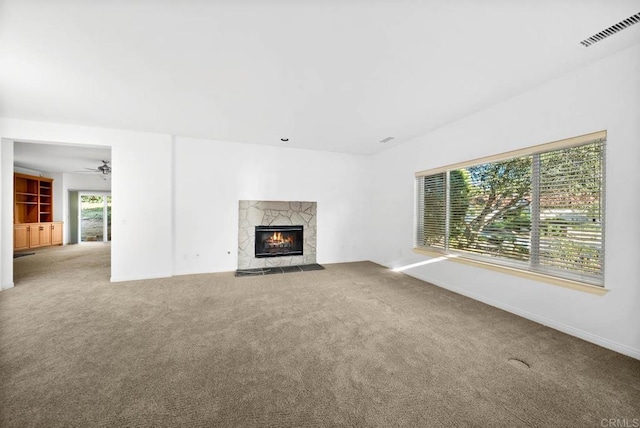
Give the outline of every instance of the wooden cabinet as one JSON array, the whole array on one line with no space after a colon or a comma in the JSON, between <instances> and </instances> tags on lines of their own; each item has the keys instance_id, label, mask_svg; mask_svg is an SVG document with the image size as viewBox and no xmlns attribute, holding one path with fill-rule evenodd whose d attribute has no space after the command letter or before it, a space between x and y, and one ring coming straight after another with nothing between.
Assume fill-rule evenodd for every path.
<instances>
[{"instance_id":1,"label":"wooden cabinet","mask_svg":"<svg viewBox=\"0 0 640 428\"><path fill-rule=\"evenodd\" d=\"M47 246L52 245L51 238L51 225L44 223L34 223L29 225L30 232L29 235L30 242L29 243L29 248L33 248L43 246Z\"/></svg>"},{"instance_id":2,"label":"wooden cabinet","mask_svg":"<svg viewBox=\"0 0 640 428\"><path fill-rule=\"evenodd\" d=\"M14 173L14 224L32 223L53 222L53 179L49 178L33 176L25 174Z\"/></svg>"},{"instance_id":3,"label":"wooden cabinet","mask_svg":"<svg viewBox=\"0 0 640 428\"><path fill-rule=\"evenodd\" d=\"M14 250L24 250L29 248L29 244L30 240L29 237L29 226L24 224L22 225L14 225Z\"/></svg>"},{"instance_id":4,"label":"wooden cabinet","mask_svg":"<svg viewBox=\"0 0 640 428\"><path fill-rule=\"evenodd\" d=\"M51 245L62 245L63 241L63 226L62 222L53 222L55 223L51 223Z\"/></svg>"},{"instance_id":5,"label":"wooden cabinet","mask_svg":"<svg viewBox=\"0 0 640 428\"><path fill-rule=\"evenodd\" d=\"M41 245L41 239L40 234L39 223L32 223L28 225L29 233L29 248L33 248L40 247Z\"/></svg>"},{"instance_id":6,"label":"wooden cabinet","mask_svg":"<svg viewBox=\"0 0 640 428\"><path fill-rule=\"evenodd\" d=\"M33 223L39 222L39 178L17 173L14 176L14 224Z\"/></svg>"},{"instance_id":7,"label":"wooden cabinet","mask_svg":"<svg viewBox=\"0 0 640 428\"><path fill-rule=\"evenodd\" d=\"M46 246L57 245L62 245L63 241L63 222L51 222L47 223L14 224L14 250L16 251Z\"/></svg>"},{"instance_id":8,"label":"wooden cabinet","mask_svg":"<svg viewBox=\"0 0 640 428\"><path fill-rule=\"evenodd\" d=\"M53 222L53 179L18 173L14 173L14 250L21 250L52 245L62 245L63 240L62 229L62 222Z\"/></svg>"},{"instance_id":9,"label":"wooden cabinet","mask_svg":"<svg viewBox=\"0 0 640 428\"><path fill-rule=\"evenodd\" d=\"M39 223L49 222L53 222L53 193L52 195L53 179L39 179Z\"/></svg>"},{"instance_id":10,"label":"wooden cabinet","mask_svg":"<svg viewBox=\"0 0 640 428\"><path fill-rule=\"evenodd\" d=\"M51 226L50 224L46 224L40 223L39 226L40 238L41 246L47 245L51 245L52 244L51 239Z\"/></svg>"}]
</instances>

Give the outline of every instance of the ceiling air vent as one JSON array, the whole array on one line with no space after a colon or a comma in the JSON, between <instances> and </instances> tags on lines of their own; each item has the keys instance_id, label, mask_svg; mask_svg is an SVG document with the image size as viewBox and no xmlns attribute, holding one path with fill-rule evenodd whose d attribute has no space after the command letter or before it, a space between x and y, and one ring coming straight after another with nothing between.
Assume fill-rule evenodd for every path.
<instances>
[{"instance_id":1,"label":"ceiling air vent","mask_svg":"<svg viewBox=\"0 0 640 428\"><path fill-rule=\"evenodd\" d=\"M640 13L638 13L604 30L599 32L588 38L580 42L583 46L588 47L595 43L600 41L630 26L640 22Z\"/></svg>"},{"instance_id":2,"label":"ceiling air vent","mask_svg":"<svg viewBox=\"0 0 640 428\"><path fill-rule=\"evenodd\" d=\"M394 137L387 137L381 140L379 141L382 143L387 143L394 139Z\"/></svg>"}]
</instances>

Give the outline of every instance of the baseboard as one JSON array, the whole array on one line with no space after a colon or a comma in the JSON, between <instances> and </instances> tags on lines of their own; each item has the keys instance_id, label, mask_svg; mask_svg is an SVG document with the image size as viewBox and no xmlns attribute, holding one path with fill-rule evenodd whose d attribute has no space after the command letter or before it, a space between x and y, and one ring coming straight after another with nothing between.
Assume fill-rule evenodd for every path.
<instances>
[{"instance_id":1,"label":"baseboard","mask_svg":"<svg viewBox=\"0 0 640 428\"><path fill-rule=\"evenodd\" d=\"M171 273L162 273L164 274L144 275L122 276L111 276L110 282L118 282L135 281L144 280L157 279L173 277Z\"/></svg>"},{"instance_id":2,"label":"baseboard","mask_svg":"<svg viewBox=\"0 0 640 428\"><path fill-rule=\"evenodd\" d=\"M5 290L10 289L14 287L14 283L12 281L11 283L5 284L3 284L0 288L0 290Z\"/></svg>"},{"instance_id":3,"label":"baseboard","mask_svg":"<svg viewBox=\"0 0 640 428\"><path fill-rule=\"evenodd\" d=\"M196 271L190 270L177 270L172 273L172 276L199 275L205 274L226 273L231 273L235 272L236 268L224 268L221 270L194 270Z\"/></svg>"},{"instance_id":4,"label":"baseboard","mask_svg":"<svg viewBox=\"0 0 640 428\"><path fill-rule=\"evenodd\" d=\"M486 297L482 295L475 293L437 281L425 280L425 279L409 273L405 271L403 273L417 279L465 296L489 305L506 311L570 335L630 357L640 360L640 349L636 349L593 334L539 315Z\"/></svg>"}]
</instances>

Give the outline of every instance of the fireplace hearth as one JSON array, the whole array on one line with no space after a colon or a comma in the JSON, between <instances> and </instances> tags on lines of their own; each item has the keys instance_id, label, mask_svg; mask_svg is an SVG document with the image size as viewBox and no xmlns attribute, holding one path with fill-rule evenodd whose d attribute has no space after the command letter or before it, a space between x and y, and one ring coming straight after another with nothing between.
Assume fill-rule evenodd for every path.
<instances>
[{"instance_id":1,"label":"fireplace hearth","mask_svg":"<svg viewBox=\"0 0 640 428\"><path fill-rule=\"evenodd\" d=\"M270 226L255 226L255 258L274 257L279 257L303 255L303 225L294 225L276 226L272 225Z\"/></svg>"}]
</instances>

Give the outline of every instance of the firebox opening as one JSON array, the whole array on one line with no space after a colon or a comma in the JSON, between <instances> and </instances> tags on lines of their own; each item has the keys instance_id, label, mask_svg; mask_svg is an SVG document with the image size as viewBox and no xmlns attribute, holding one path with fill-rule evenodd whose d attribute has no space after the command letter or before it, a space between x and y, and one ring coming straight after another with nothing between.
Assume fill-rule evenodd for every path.
<instances>
[{"instance_id":1,"label":"firebox opening","mask_svg":"<svg viewBox=\"0 0 640 428\"><path fill-rule=\"evenodd\" d=\"M275 257L299 255L303 255L303 226L255 226L255 258L270 257Z\"/></svg>"}]
</instances>

